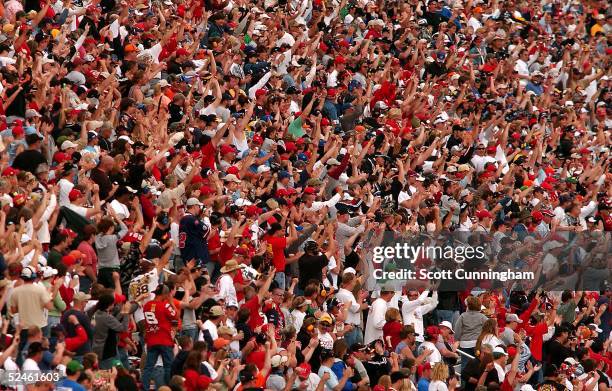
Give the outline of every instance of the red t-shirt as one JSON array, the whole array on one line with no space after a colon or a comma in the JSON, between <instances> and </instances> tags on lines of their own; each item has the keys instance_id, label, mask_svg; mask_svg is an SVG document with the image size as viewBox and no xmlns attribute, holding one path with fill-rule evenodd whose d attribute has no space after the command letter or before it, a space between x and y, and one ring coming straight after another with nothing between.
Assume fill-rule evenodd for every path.
<instances>
[{"instance_id":1,"label":"red t-shirt","mask_svg":"<svg viewBox=\"0 0 612 391\"><path fill-rule=\"evenodd\" d=\"M234 285L238 284L245 285L245 281L243 273L240 271L234 275L233 279ZM236 297L238 301L239 302L243 300L244 299L244 295L243 291L240 291L236 290Z\"/></svg>"},{"instance_id":2,"label":"red t-shirt","mask_svg":"<svg viewBox=\"0 0 612 391\"><path fill-rule=\"evenodd\" d=\"M236 246L228 246L224 243L222 243L220 247L219 257L220 265L222 268L224 266L226 262L233 258L234 252L236 248Z\"/></svg>"},{"instance_id":3,"label":"red t-shirt","mask_svg":"<svg viewBox=\"0 0 612 391\"><path fill-rule=\"evenodd\" d=\"M285 256L284 251L287 245L287 241L286 237L278 237L270 236L265 239L268 244L272 247L272 253L273 255L272 262L277 272L284 272L285 270L286 260Z\"/></svg>"},{"instance_id":4,"label":"red t-shirt","mask_svg":"<svg viewBox=\"0 0 612 391\"><path fill-rule=\"evenodd\" d=\"M221 246L220 236L216 233L213 236L209 237L208 242L208 248L210 253L210 257L211 261L219 263L220 257L220 251L213 254L212 251L215 250L220 250Z\"/></svg>"},{"instance_id":5,"label":"red t-shirt","mask_svg":"<svg viewBox=\"0 0 612 391\"><path fill-rule=\"evenodd\" d=\"M261 350L259 351L254 351L249 354L246 359L246 362L255 364L260 371L264 368L266 354L265 350Z\"/></svg>"},{"instance_id":6,"label":"red t-shirt","mask_svg":"<svg viewBox=\"0 0 612 391\"><path fill-rule=\"evenodd\" d=\"M215 165L216 147L213 146L212 141L201 147L202 157L202 163L201 167L204 168L215 169Z\"/></svg>"},{"instance_id":7,"label":"red t-shirt","mask_svg":"<svg viewBox=\"0 0 612 391\"><path fill-rule=\"evenodd\" d=\"M178 319L177 313L173 307L167 301L160 301L156 299L145 304L143 311L146 324L145 327L145 341L147 346L156 346L154 345L170 346L174 345L172 334L172 322L176 322Z\"/></svg>"},{"instance_id":8,"label":"red t-shirt","mask_svg":"<svg viewBox=\"0 0 612 391\"><path fill-rule=\"evenodd\" d=\"M397 321L392 321L386 323L383 327L383 333L385 344L386 345L388 336L391 339L392 351L395 351L396 346L398 345L401 340L400 336L400 332L403 326L401 322Z\"/></svg>"},{"instance_id":9,"label":"red t-shirt","mask_svg":"<svg viewBox=\"0 0 612 391\"><path fill-rule=\"evenodd\" d=\"M263 325L263 318L260 314L260 306L259 299L257 295L256 295L244 303L241 308L246 308L250 310L250 315L249 319L247 323L249 327L253 330L258 327Z\"/></svg>"}]
</instances>

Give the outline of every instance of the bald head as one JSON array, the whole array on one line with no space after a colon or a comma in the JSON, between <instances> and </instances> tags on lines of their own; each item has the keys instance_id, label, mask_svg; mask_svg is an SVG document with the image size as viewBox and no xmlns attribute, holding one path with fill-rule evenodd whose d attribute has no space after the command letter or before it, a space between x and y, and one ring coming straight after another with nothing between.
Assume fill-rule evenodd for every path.
<instances>
[{"instance_id":1,"label":"bald head","mask_svg":"<svg viewBox=\"0 0 612 391\"><path fill-rule=\"evenodd\" d=\"M114 164L114 159L110 156L106 155L101 157L100 161L99 168L104 171L109 171L113 168Z\"/></svg>"}]
</instances>

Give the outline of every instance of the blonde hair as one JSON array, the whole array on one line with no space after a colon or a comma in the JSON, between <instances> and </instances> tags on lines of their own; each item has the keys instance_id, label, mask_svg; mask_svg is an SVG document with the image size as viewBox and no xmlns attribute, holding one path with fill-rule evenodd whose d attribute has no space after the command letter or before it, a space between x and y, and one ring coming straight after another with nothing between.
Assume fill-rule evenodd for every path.
<instances>
[{"instance_id":1,"label":"blonde hair","mask_svg":"<svg viewBox=\"0 0 612 391\"><path fill-rule=\"evenodd\" d=\"M394 308L390 308L386 311L385 316L385 318L386 322L390 322L395 320L399 320L401 319L401 315L398 309Z\"/></svg>"},{"instance_id":2,"label":"blonde hair","mask_svg":"<svg viewBox=\"0 0 612 391\"><path fill-rule=\"evenodd\" d=\"M391 379L389 375L384 375L380 377L377 385L383 386L386 389L390 388L392 384Z\"/></svg>"},{"instance_id":3,"label":"blonde hair","mask_svg":"<svg viewBox=\"0 0 612 391\"><path fill-rule=\"evenodd\" d=\"M442 362L438 362L433 366L431 374L431 382L436 381L441 381L445 382L448 378L449 374L448 366Z\"/></svg>"}]
</instances>

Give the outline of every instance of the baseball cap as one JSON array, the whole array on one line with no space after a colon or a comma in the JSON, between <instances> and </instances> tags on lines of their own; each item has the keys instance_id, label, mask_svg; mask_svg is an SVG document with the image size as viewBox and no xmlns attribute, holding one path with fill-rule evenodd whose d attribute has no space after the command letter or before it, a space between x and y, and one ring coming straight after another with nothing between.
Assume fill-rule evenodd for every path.
<instances>
[{"instance_id":1,"label":"baseball cap","mask_svg":"<svg viewBox=\"0 0 612 391\"><path fill-rule=\"evenodd\" d=\"M211 307L209 311L210 315L214 317L218 317L224 315L224 311L222 307L218 305L214 305L216 306Z\"/></svg>"},{"instance_id":2,"label":"baseball cap","mask_svg":"<svg viewBox=\"0 0 612 391\"><path fill-rule=\"evenodd\" d=\"M66 366L67 371L70 372L75 373L83 370L84 368L82 364L76 360L71 360Z\"/></svg>"},{"instance_id":3,"label":"baseball cap","mask_svg":"<svg viewBox=\"0 0 612 391\"><path fill-rule=\"evenodd\" d=\"M223 348L229 345L230 341L224 338L218 338L213 342L213 346L215 350L218 350Z\"/></svg>"},{"instance_id":4,"label":"baseball cap","mask_svg":"<svg viewBox=\"0 0 612 391\"><path fill-rule=\"evenodd\" d=\"M437 326L441 327L445 327L448 328L451 332L452 333L454 334L454 331L452 325L449 321L443 321Z\"/></svg>"},{"instance_id":5,"label":"baseball cap","mask_svg":"<svg viewBox=\"0 0 612 391\"><path fill-rule=\"evenodd\" d=\"M76 189L72 189L69 193L69 199L71 202L76 200L82 197L83 195L83 194L80 190Z\"/></svg>"},{"instance_id":6,"label":"baseball cap","mask_svg":"<svg viewBox=\"0 0 612 391\"><path fill-rule=\"evenodd\" d=\"M67 149L72 148L76 148L79 146L68 139L61 144L61 150L64 151Z\"/></svg>"},{"instance_id":7,"label":"baseball cap","mask_svg":"<svg viewBox=\"0 0 612 391\"><path fill-rule=\"evenodd\" d=\"M311 368L310 364L306 363L302 363L297 367L296 368L297 375L302 379L304 379L308 378L311 372Z\"/></svg>"},{"instance_id":8,"label":"baseball cap","mask_svg":"<svg viewBox=\"0 0 612 391\"><path fill-rule=\"evenodd\" d=\"M2 172L2 177L11 176L16 175L19 171L16 169L12 167L6 167Z\"/></svg>"},{"instance_id":9,"label":"baseball cap","mask_svg":"<svg viewBox=\"0 0 612 391\"><path fill-rule=\"evenodd\" d=\"M512 313L508 313L507 315L506 313L506 322L512 322L523 323L523 320L519 318L517 314Z\"/></svg>"},{"instance_id":10,"label":"baseball cap","mask_svg":"<svg viewBox=\"0 0 612 391\"><path fill-rule=\"evenodd\" d=\"M73 300L84 302L88 301L91 299L91 295L85 293L80 291L79 291L75 293L73 297Z\"/></svg>"},{"instance_id":11,"label":"baseball cap","mask_svg":"<svg viewBox=\"0 0 612 391\"><path fill-rule=\"evenodd\" d=\"M190 197L186 202L186 206L188 207L197 205L200 206L204 206L197 198L193 197Z\"/></svg>"},{"instance_id":12,"label":"baseball cap","mask_svg":"<svg viewBox=\"0 0 612 391\"><path fill-rule=\"evenodd\" d=\"M79 235L76 232L69 228L65 228L61 230L60 229L60 234L63 235L73 238L75 238Z\"/></svg>"},{"instance_id":13,"label":"baseball cap","mask_svg":"<svg viewBox=\"0 0 612 391\"><path fill-rule=\"evenodd\" d=\"M489 217L487 218L492 218L492 216L490 212L484 209L477 212L476 215L479 219L483 219Z\"/></svg>"}]
</instances>

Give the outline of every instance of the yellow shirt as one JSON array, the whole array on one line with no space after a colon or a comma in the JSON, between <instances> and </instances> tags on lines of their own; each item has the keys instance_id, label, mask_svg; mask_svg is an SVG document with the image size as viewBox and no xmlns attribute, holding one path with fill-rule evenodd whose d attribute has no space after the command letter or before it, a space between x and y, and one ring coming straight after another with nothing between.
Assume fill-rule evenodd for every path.
<instances>
[{"instance_id":1,"label":"yellow shirt","mask_svg":"<svg viewBox=\"0 0 612 391\"><path fill-rule=\"evenodd\" d=\"M595 24L595 25L591 27L591 33L590 31L591 36L595 36L598 32L602 32L603 33L604 31L602 26L598 24Z\"/></svg>"}]
</instances>

